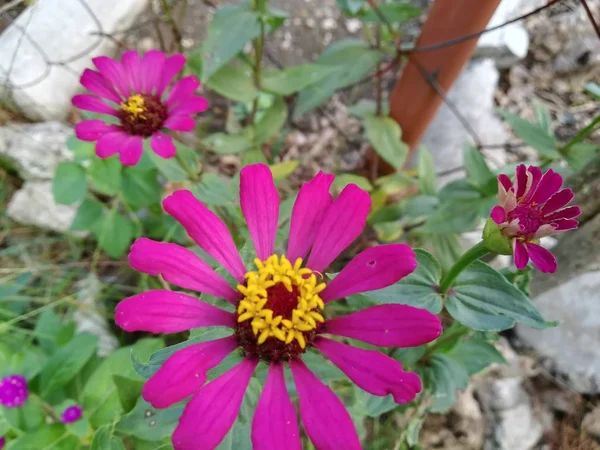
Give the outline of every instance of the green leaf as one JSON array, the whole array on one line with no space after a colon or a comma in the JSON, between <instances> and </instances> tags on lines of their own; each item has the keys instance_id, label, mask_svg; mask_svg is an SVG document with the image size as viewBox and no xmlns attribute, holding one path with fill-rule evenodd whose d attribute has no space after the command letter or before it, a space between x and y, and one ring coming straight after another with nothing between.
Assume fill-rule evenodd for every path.
<instances>
[{"instance_id":1,"label":"green leaf","mask_svg":"<svg viewBox=\"0 0 600 450\"><path fill-rule=\"evenodd\" d=\"M74 220L71 226L71 231L88 231L94 228L102 218L104 214L104 208L103 204L93 198L87 197L80 205L78 209Z\"/></svg>"},{"instance_id":2,"label":"green leaf","mask_svg":"<svg viewBox=\"0 0 600 450\"><path fill-rule=\"evenodd\" d=\"M485 341L472 339L466 342L461 343L453 348L448 355L459 362L464 365L470 376L481 371L493 363L503 364L507 363L501 353L491 344Z\"/></svg>"},{"instance_id":3,"label":"green leaf","mask_svg":"<svg viewBox=\"0 0 600 450\"><path fill-rule=\"evenodd\" d=\"M117 155L115 155L106 159L95 158L88 169L88 174L93 188L100 193L108 195L115 195L118 191L120 187L121 177L121 164Z\"/></svg>"},{"instance_id":4,"label":"green leaf","mask_svg":"<svg viewBox=\"0 0 600 450\"><path fill-rule=\"evenodd\" d=\"M64 424L53 424L51 425L45 425L35 430L23 435L17 439L9 442L6 450L44 450L48 449L57 450L76 450L78 447L78 439L74 436L67 436Z\"/></svg>"},{"instance_id":5,"label":"green leaf","mask_svg":"<svg viewBox=\"0 0 600 450\"><path fill-rule=\"evenodd\" d=\"M144 400L140 397L134 409L120 420L116 426L117 431L142 439L149 441L159 441L172 434L183 411L184 406L175 406L165 409L157 410Z\"/></svg>"},{"instance_id":6,"label":"green leaf","mask_svg":"<svg viewBox=\"0 0 600 450\"><path fill-rule=\"evenodd\" d=\"M255 147L255 133L252 127L249 127L236 134L216 133L206 137L203 141L203 144L207 145L213 151L218 154L233 154L245 152Z\"/></svg>"},{"instance_id":7,"label":"green leaf","mask_svg":"<svg viewBox=\"0 0 600 450\"><path fill-rule=\"evenodd\" d=\"M226 337L232 335L232 330L228 328L218 327L208 327L193 331L189 340L183 342L157 351L150 355L148 363L142 363L138 358L135 349L131 351L131 357L135 371L144 378L148 378L154 374L172 354L179 350L194 344Z\"/></svg>"},{"instance_id":8,"label":"green leaf","mask_svg":"<svg viewBox=\"0 0 600 450\"><path fill-rule=\"evenodd\" d=\"M205 173L202 178L202 182L191 187L191 192L205 204L211 206L223 206L235 204L238 196L238 190L236 185L229 179L213 173Z\"/></svg>"},{"instance_id":9,"label":"green leaf","mask_svg":"<svg viewBox=\"0 0 600 450\"><path fill-rule=\"evenodd\" d=\"M418 176L420 193L427 195L434 195L437 193L436 182L436 170L431 153L424 147L420 147L418 157L419 157L418 164Z\"/></svg>"},{"instance_id":10,"label":"green leaf","mask_svg":"<svg viewBox=\"0 0 600 450\"><path fill-rule=\"evenodd\" d=\"M286 11L279 8L269 7L266 14L263 15L267 28L266 32L270 33L274 31L280 27L284 24L285 20L289 18L289 15Z\"/></svg>"},{"instance_id":11,"label":"green leaf","mask_svg":"<svg viewBox=\"0 0 600 450\"><path fill-rule=\"evenodd\" d=\"M373 186L367 178L358 175L352 174L341 174L336 176L334 181L332 185L333 190L337 192L341 192L348 184L354 184L366 191L370 193L373 189Z\"/></svg>"},{"instance_id":12,"label":"green leaf","mask_svg":"<svg viewBox=\"0 0 600 450\"><path fill-rule=\"evenodd\" d=\"M264 73L261 85L263 90L283 96L287 96L305 89L310 86L319 82L337 70L336 68L331 66L318 64L305 64L288 68L282 70L268 70Z\"/></svg>"},{"instance_id":13,"label":"green leaf","mask_svg":"<svg viewBox=\"0 0 600 450\"><path fill-rule=\"evenodd\" d=\"M256 125L256 144L262 144L278 133L281 128L285 125L288 113L287 106L282 97L277 97L271 106L263 115Z\"/></svg>"},{"instance_id":14,"label":"green leaf","mask_svg":"<svg viewBox=\"0 0 600 450\"><path fill-rule=\"evenodd\" d=\"M363 294L367 298L381 304L391 303L404 304L427 310L435 314L439 313L442 310L443 302L441 297L437 290L442 274L441 267L435 258L429 253L421 249L416 249L415 252L418 265L416 270L412 273L404 278L399 282L386 288Z\"/></svg>"},{"instance_id":15,"label":"green leaf","mask_svg":"<svg viewBox=\"0 0 600 450\"><path fill-rule=\"evenodd\" d=\"M258 36L261 31L259 15L246 5L240 5L226 6L218 9L208 26L207 37L203 45L204 61L203 66L203 80L210 79L213 74L230 60L238 53L242 51L247 42Z\"/></svg>"},{"instance_id":16,"label":"green leaf","mask_svg":"<svg viewBox=\"0 0 600 450\"><path fill-rule=\"evenodd\" d=\"M573 170L580 171L597 155L600 149L600 146L593 143L579 142L568 147L563 150L564 159Z\"/></svg>"},{"instance_id":17,"label":"green leaf","mask_svg":"<svg viewBox=\"0 0 600 450\"><path fill-rule=\"evenodd\" d=\"M497 184L496 177L489 168L482 154L475 146L468 144L465 148L463 153L464 163L467 174L467 179L470 184L477 188L485 189L486 188L492 187L492 192L495 192Z\"/></svg>"},{"instance_id":18,"label":"green leaf","mask_svg":"<svg viewBox=\"0 0 600 450\"><path fill-rule=\"evenodd\" d=\"M108 424L104 425L97 430L92 441L91 445L90 450L125 450L125 446L119 437L113 436L113 424Z\"/></svg>"},{"instance_id":19,"label":"green leaf","mask_svg":"<svg viewBox=\"0 0 600 450\"><path fill-rule=\"evenodd\" d=\"M176 182L185 181L189 179L189 175L180 165L175 157L167 159L163 158L147 148L144 154L148 155L151 161L162 175L166 177L169 181ZM198 157L195 152L179 142L175 141L175 144L177 148L177 153L193 171L198 172Z\"/></svg>"},{"instance_id":20,"label":"green leaf","mask_svg":"<svg viewBox=\"0 0 600 450\"><path fill-rule=\"evenodd\" d=\"M76 336L70 343L63 347L50 357L44 366L40 374L40 391L45 395L49 393L54 389L65 385L78 374L85 364L95 353L98 340L96 336L87 333L83 333Z\"/></svg>"},{"instance_id":21,"label":"green leaf","mask_svg":"<svg viewBox=\"0 0 600 450\"><path fill-rule=\"evenodd\" d=\"M73 152L75 162L80 163L88 160L94 158L95 152L96 142L91 142L83 141L79 139L74 135L70 135L66 142L67 148Z\"/></svg>"},{"instance_id":22,"label":"green leaf","mask_svg":"<svg viewBox=\"0 0 600 450\"><path fill-rule=\"evenodd\" d=\"M585 90L589 93L594 96L599 100L600 100L600 85L594 82L590 82L585 85Z\"/></svg>"},{"instance_id":23,"label":"green leaf","mask_svg":"<svg viewBox=\"0 0 600 450\"><path fill-rule=\"evenodd\" d=\"M117 391L121 405L126 413L127 412L131 411L134 407L138 399L141 395L144 383L142 380L122 376L118 374L113 374L113 378Z\"/></svg>"},{"instance_id":24,"label":"green leaf","mask_svg":"<svg viewBox=\"0 0 600 450\"><path fill-rule=\"evenodd\" d=\"M112 422L115 417L123 412L114 380L113 375L119 375L129 378L135 379L136 375L130 359L132 349L140 358L146 358L163 346L161 339L141 339L132 347L123 347L110 354L97 368L87 380L83 390L83 409L87 412L91 425L95 428Z\"/></svg>"},{"instance_id":25,"label":"green leaf","mask_svg":"<svg viewBox=\"0 0 600 450\"><path fill-rule=\"evenodd\" d=\"M30 396L20 408L5 408L4 413L6 420L12 428L19 429L28 432L37 428L44 424L46 415L43 409L42 404L40 399L35 397Z\"/></svg>"},{"instance_id":26,"label":"green leaf","mask_svg":"<svg viewBox=\"0 0 600 450\"><path fill-rule=\"evenodd\" d=\"M516 321L535 328L543 329L549 326L529 299L517 288L505 279L500 273L481 261L475 261L466 268L459 276L454 286L449 293L446 304L447 310L456 320L469 327L481 331L499 331L512 327Z\"/></svg>"},{"instance_id":27,"label":"green leaf","mask_svg":"<svg viewBox=\"0 0 600 450\"><path fill-rule=\"evenodd\" d=\"M347 12L353 15L360 11L363 5L365 0L336 0L339 7L345 12Z\"/></svg>"},{"instance_id":28,"label":"green leaf","mask_svg":"<svg viewBox=\"0 0 600 450\"><path fill-rule=\"evenodd\" d=\"M52 189L54 198L57 203L68 205L81 201L85 198L87 191L87 181L85 171L82 167L75 163L71 162L63 162L58 165L53 181Z\"/></svg>"},{"instance_id":29,"label":"green leaf","mask_svg":"<svg viewBox=\"0 0 600 450\"><path fill-rule=\"evenodd\" d=\"M553 137L554 135L552 128L552 123L550 115L548 111L540 100L536 98L533 101L533 103L535 110L537 125L546 132L549 136Z\"/></svg>"},{"instance_id":30,"label":"green leaf","mask_svg":"<svg viewBox=\"0 0 600 450\"><path fill-rule=\"evenodd\" d=\"M379 5L379 10L389 23L403 23L407 21L420 16L421 12L420 8L407 3L388 3ZM361 20L366 23L382 23L381 19L377 13L371 8L365 15L361 17Z\"/></svg>"},{"instance_id":31,"label":"green leaf","mask_svg":"<svg viewBox=\"0 0 600 450\"><path fill-rule=\"evenodd\" d=\"M417 418L412 420L409 424L407 428L406 441L409 446L412 447L418 446L420 440L419 437L424 420L421 418Z\"/></svg>"},{"instance_id":32,"label":"green leaf","mask_svg":"<svg viewBox=\"0 0 600 450\"><path fill-rule=\"evenodd\" d=\"M468 374L465 368L462 364L446 355L440 354L434 354L431 358L431 364L428 370L428 380L431 382L429 386L432 393L432 397L433 403L430 412L441 413L445 412L455 404L456 400L456 390L465 388L468 383Z\"/></svg>"},{"instance_id":33,"label":"green leaf","mask_svg":"<svg viewBox=\"0 0 600 450\"><path fill-rule=\"evenodd\" d=\"M255 86L253 78L252 70L249 66L238 63L239 64L229 64L222 67L210 77L210 79L205 84L211 89L223 96L239 102L251 102L258 96L259 92Z\"/></svg>"},{"instance_id":34,"label":"green leaf","mask_svg":"<svg viewBox=\"0 0 600 450\"><path fill-rule=\"evenodd\" d=\"M56 340L56 336L61 328L61 321L53 310L47 310L42 313L36 323L35 328L38 344L47 354L51 354L57 349Z\"/></svg>"},{"instance_id":35,"label":"green leaf","mask_svg":"<svg viewBox=\"0 0 600 450\"><path fill-rule=\"evenodd\" d=\"M399 171L402 167L408 154L409 148L401 139L402 134L399 124L392 119L388 117L371 116L367 115L364 120L367 136L373 147L378 154L391 165Z\"/></svg>"},{"instance_id":36,"label":"green leaf","mask_svg":"<svg viewBox=\"0 0 600 450\"><path fill-rule=\"evenodd\" d=\"M423 237L440 263L443 271L447 272L463 253L463 249L459 239L459 235L452 233L437 233L433 234L427 235Z\"/></svg>"},{"instance_id":37,"label":"green leaf","mask_svg":"<svg viewBox=\"0 0 600 450\"><path fill-rule=\"evenodd\" d=\"M255 149L245 152L242 157L242 162L241 160L243 166L251 164L260 163L269 164L265 157L263 153L260 149Z\"/></svg>"},{"instance_id":38,"label":"green leaf","mask_svg":"<svg viewBox=\"0 0 600 450\"><path fill-rule=\"evenodd\" d=\"M273 175L273 177L276 182L287 178L295 171L299 164L299 160L292 160L270 165L269 167Z\"/></svg>"},{"instance_id":39,"label":"green leaf","mask_svg":"<svg viewBox=\"0 0 600 450\"><path fill-rule=\"evenodd\" d=\"M349 39L336 42L325 51L319 58L317 63L337 69L317 83L299 93L293 117L296 119L320 105L332 96L336 90L353 84L359 81L380 62L383 56L379 51L371 49L366 42L356 39Z\"/></svg>"},{"instance_id":40,"label":"green leaf","mask_svg":"<svg viewBox=\"0 0 600 450\"><path fill-rule=\"evenodd\" d=\"M547 133L545 129L522 118L515 114L505 111L501 111L501 113L504 118L509 124L515 133L528 145L540 153L542 156L553 159L560 158L560 154L558 151L557 145L553 137Z\"/></svg>"},{"instance_id":41,"label":"green leaf","mask_svg":"<svg viewBox=\"0 0 600 450\"><path fill-rule=\"evenodd\" d=\"M398 405L391 395L383 396L376 396L368 393L357 388L358 393L357 398L358 405L356 405L362 413L368 417L376 418L395 409Z\"/></svg>"},{"instance_id":42,"label":"green leaf","mask_svg":"<svg viewBox=\"0 0 600 450\"><path fill-rule=\"evenodd\" d=\"M95 230L95 233L98 239L98 245L110 255L114 258L119 258L124 255L135 235L135 231L132 222L114 210L110 210L104 217Z\"/></svg>"},{"instance_id":43,"label":"green leaf","mask_svg":"<svg viewBox=\"0 0 600 450\"><path fill-rule=\"evenodd\" d=\"M144 207L159 203L161 199L162 188L159 182L155 171L141 171L137 170L133 167L128 167L124 170L122 182L122 192L124 197L128 204L136 208Z\"/></svg>"}]
</instances>

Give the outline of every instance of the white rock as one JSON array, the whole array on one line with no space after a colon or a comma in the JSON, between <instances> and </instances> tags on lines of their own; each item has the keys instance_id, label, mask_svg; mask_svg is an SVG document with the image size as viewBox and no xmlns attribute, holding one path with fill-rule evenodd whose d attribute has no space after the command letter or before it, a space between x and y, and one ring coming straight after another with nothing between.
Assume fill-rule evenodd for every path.
<instances>
[{"instance_id":1,"label":"white rock","mask_svg":"<svg viewBox=\"0 0 600 450\"><path fill-rule=\"evenodd\" d=\"M448 94L448 98L471 126L483 144L504 144L508 139L502 123L496 116L494 112L494 93L498 83L499 75L498 71L491 59L472 61L461 74ZM468 142L472 142L470 135L447 105L443 103L425 134L421 143L431 151L437 171L444 171L464 166L462 156L464 147ZM464 176L464 172L457 171L449 175L441 176L438 180L440 186ZM499 160L505 157L501 154L496 152L495 157Z\"/></svg>"},{"instance_id":2,"label":"white rock","mask_svg":"<svg viewBox=\"0 0 600 450\"><path fill-rule=\"evenodd\" d=\"M0 128L0 157L7 159L10 164L14 165L20 176L25 180L49 180L53 178L56 167L60 162L72 159L72 154L66 147L67 138L72 132L72 128L58 122L44 122L46 123L22 124L10 124Z\"/></svg>"},{"instance_id":3,"label":"white rock","mask_svg":"<svg viewBox=\"0 0 600 450\"><path fill-rule=\"evenodd\" d=\"M598 406L593 410L586 414L582 422L582 427L584 431L597 439L600 439L600 406Z\"/></svg>"},{"instance_id":4,"label":"white rock","mask_svg":"<svg viewBox=\"0 0 600 450\"><path fill-rule=\"evenodd\" d=\"M109 324L105 314L102 314L103 310L99 298L102 288L102 284L94 274L89 274L87 277L79 281L76 286L77 290L77 297L79 304L73 318L76 324L76 328L77 332L88 332L97 336L99 339L97 354L101 357L107 356L115 350L119 344L115 336L111 333Z\"/></svg>"},{"instance_id":5,"label":"white rock","mask_svg":"<svg viewBox=\"0 0 600 450\"><path fill-rule=\"evenodd\" d=\"M358 31L362 28L362 22L358 19L347 19L345 22L345 26L348 32L352 33L356 33Z\"/></svg>"},{"instance_id":6,"label":"white rock","mask_svg":"<svg viewBox=\"0 0 600 450\"><path fill-rule=\"evenodd\" d=\"M78 78L86 67L92 67L91 58L115 51L115 41L96 34L100 31L109 33L128 28L148 6L148 0L87 0L83 1L65 0L42 0L30 5L0 37L0 85L9 87L6 93L28 117L35 120L64 120L71 107L70 100L79 87ZM48 61L55 63L49 66Z\"/></svg>"},{"instance_id":7,"label":"white rock","mask_svg":"<svg viewBox=\"0 0 600 450\"><path fill-rule=\"evenodd\" d=\"M560 326L544 330L536 330L520 325L516 327L516 333L526 346L531 347L550 364L555 371L575 390L581 393L594 395L600 393L600 347L598 341L600 334L600 272L596 271L575 276L563 284L545 292L534 299L536 305L547 320L560 320Z\"/></svg>"},{"instance_id":8,"label":"white rock","mask_svg":"<svg viewBox=\"0 0 600 450\"><path fill-rule=\"evenodd\" d=\"M77 205L59 205L54 202L52 191L52 181L29 181L24 184L22 188L14 194L7 207L7 213L10 218L19 223L26 225L30 225L49 230L60 232L65 232L69 230L76 214Z\"/></svg>"},{"instance_id":9,"label":"white rock","mask_svg":"<svg viewBox=\"0 0 600 450\"><path fill-rule=\"evenodd\" d=\"M321 27L325 30L331 30L335 28L336 28L337 24L336 20L332 18L326 18L328 19L324 19L321 23Z\"/></svg>"}]
</instances>

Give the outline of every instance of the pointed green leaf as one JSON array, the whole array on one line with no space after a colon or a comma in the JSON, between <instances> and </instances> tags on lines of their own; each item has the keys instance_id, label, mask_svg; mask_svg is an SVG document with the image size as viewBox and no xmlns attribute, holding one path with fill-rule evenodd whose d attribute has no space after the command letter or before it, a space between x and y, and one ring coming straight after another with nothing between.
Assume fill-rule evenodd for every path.
<instances>
[{"instance_id":1,"label":"pointed green leaf","mask_svg":"<svg viewBox=\"0 0 600 450\"><path fill-rule=\"evenodd\" d=\"M396 169L400 170L403 166L409 151L408 147L401 139L402 134L399 124L389 117L382 117L367 115L364 120L367 136L373 147L379 155Z\"/></svg>"}]
</instances>

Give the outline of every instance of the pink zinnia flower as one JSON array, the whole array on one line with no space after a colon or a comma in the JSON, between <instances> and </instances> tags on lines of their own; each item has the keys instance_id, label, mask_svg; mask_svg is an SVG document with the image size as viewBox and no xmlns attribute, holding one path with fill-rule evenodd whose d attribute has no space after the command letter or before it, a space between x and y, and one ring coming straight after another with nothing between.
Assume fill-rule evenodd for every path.
<instances>
[{"instance_id":1,"label":"pink zinnia flower","mask_svg":"<svg viewBox=\"0 0 600 450\"><path fill-rule=\"evenodd\" d=\"M530 258L539 270L546 273L554 273L557 267L556 261L553 254L538 244L540 239L560 232L578 228L578 222L574 219L582 213L578 206L564 207L572 200L574 195L571 189L561 189L563 180L559 174L550 169L544 175L539 167L520 165L516 169L516 177L513 184L508 176L503 174L498 177L499 195L499 205L492 209L490 216L495 223L499 225L502 234L512 242L515 264L518 269L525 268Z\"/></svg>"},{"instance_id":2,"label":"pink zinnia flower","mask_svg":"<svg viewBox=\"0 0 600 450\"><path fill-rule=\"evenodd\" d=\"M11 375L0 380L0 404L7 408L13 408L22 406L26 401L29 395L27 381L22 375Z\"/></svg>"},{"instance_id":3,"label":"pink zinnia flower","mask_svg":"<svg viewBox=\"0 0 600 450\"><path fill-rule=\"evenodd\" d=\"M66 408L63 412L61 416L61 422L66 424L73 423L79 420L83 413L83 408L79 405L73 405Z\"/></svg>"},{"instance_id":4,"label":"pink zinnia flower","mask_svg":"<svg viewBox=\"0 0 600 450\"><path fill-rule=\"evenodd\" d=\"M360 449L361 445L350 416L337 396L311 372L302 360L303 353L313 347L330 359L356 384L369 393L380 396L391 394L397 403L409 403L422 388L418 374L403 371L399 362L381 352L354 347L324 336L331 335L355 339L374 345L389 347L418 346L436 339L442 331L440 320L430 312L399 304L380 305L339 317L328 318L325 309L327 303L354 294L383 288L397 282L416 268L415 256L410 247L400 244L384 245L367 249L358 255L327 285L321 274L362 232L370 207L369 195L355 185L348 185L334 202L329 192L334 176L320 173L300 189L292 214L286 255L275 254L275 241L279 215L279 198L269 167L259 164L245 167L241 172L240 201L257 256L252 267L246 267L225 224L188 191L177 191L163 202L165 210L182 224L197 244L223 266L239 283L236 290L193 252L177 245L141 238L133 244L129 258L131 266L140 272L161 276L167 281L181 287L223 298L235 306L235 313L229 312L180 292L156 290L126 298L116 307L115 322L128 332L174 333L205 326L232 327L233 336L189 346L174 353L144 385L143 397L155 407L165 408L191 396L172 438L175 449L214 449L235 422L246 388L260 360L269 364L267 379L252 423L252 441L255 449L286 450L301 449L301 442L295 411L287 392L284 377L284 365L290 368L297 388L300 413L307 434L318 449ZM244 356L243 361L206 385L207 373L237 347Z\"/></svg>"},{"instance_id":5,"label":"pink zinnia flower","mask_svg":"<svg viewBox=\"0 0 600 450\"><path fill-rule=\"evenodd\" d=\"M188 132L193 130L195 122L191 115L207 110L208 103L205 98L193 94L201 84L195 76L186 76L168 88L173 79L182 69L187 59L179 53L169 57L158 50L150 50L141 59L135 51L129 51L123 54L121 62L105 56L92 59L99 72L86 69L82 75L80 82L91 94L75 95L72 100L73 105L84 110L113 116L112 121L94 120L86 120L76 125L76 134L79 139L86 141L97 141L96 154L101 158L106 158L118 153L121 161L124 165L136 165L142 156L144 139L149 138L152 150L163 158L172 158L177 150L171 138L163 129ZM117 121L119 125L110 123Z\"/></svg>"}]
</instances>

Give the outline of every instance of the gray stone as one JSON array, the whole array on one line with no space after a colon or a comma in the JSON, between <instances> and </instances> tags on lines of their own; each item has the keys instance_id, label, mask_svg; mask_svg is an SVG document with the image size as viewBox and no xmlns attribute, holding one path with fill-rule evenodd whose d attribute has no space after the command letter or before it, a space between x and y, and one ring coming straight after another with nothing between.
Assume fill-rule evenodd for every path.
<instances>
[{"instance_id":1,"label":"gray stone","mask_svg":"<svg viewBox=\"0 0 600 450\"><path fill-rule=\"evenodd\" d=\"M47 122L45 123L23 124L10 124L0 128L0 158L6 159L18 172L23 180L49 180L53 178L56 167L60 162L72 159L72 154L66 147L66 140L72 133L72 128L58 122Z\"/></svg>"},{"instance_id":2,"label":"gray stone","mask_svg":"<svg viewBox=\"0 0 600 450\"><path fill-rule=\"evenodd\" d=\"M586 414L582 422L582 429L587 433L597 439L600 439L600 406L598 406L593 410Z\"/></svg>"},{"instance_id":3,"label":"gray stone","mask_svg":"<svg viewBox=\"0 0 600 450\"><path fill-rule=\"evenodd\" d=\"M487 419L486 437L484 446L484 450L532 450L543 435L543 428L538 418L534 415L529 397L521 385L521 377L511 377L507 378L486 380L477 390L478 397Z\"/></svg>"},{"instance_id":4,"label":"gray stone","mask_svg":"<svg viewBox=\"0 0 600 450\"><path fill-rule=\"evenodd\" d=\"M115 51L115 41L96 34L101 31L108 33L128 28L148 5L148 0L87 0L83 1L65 0L46 0L33 3L0 35L0 86L5 86L2 98L12 102L32 120L64 120L71 107L70 100L78 88L78 74L91 65L91 58ZM48 60L55 64L49 65Z\"/></svg>"},{"instance_id":5,"label":"gray stone","mask_svg":"<svg viewBox=\"0 0 600 450\"><path fill-rule=\"evenodd\" d=\"M67 232L70 228L76 214L77 206L73 205L59 205L54 202L52 191L52 181L29 181L24 184L22 188L14 194L8 205L7 210L8 217L15 221L25 225L32 225L44 229L60 232Z\"/></svg>"},{"instance_id":6,"label":"gray stone","mask_svg":"<svg viewBox=\"0 0 600 450\"><path fill-rule=\"evenodd\" d=\"M540 331L522 326L516 326L516 332L523 344L535 350L568 385L578 392L586 394L600 394L600 348L598 344L600 337L600 271L594 271L573 276L558 286L546 291L533 299L535 303L547 320L560 320L560 326Z\"/></svg>"},{"instance_id":7,"label":"gray stone","mask_svg":"<svg viewBox=\"0 0 600 450\"><path fill-rule=\"evenodd\" d=\"M472 61L462 73L448 94L448 99L462 115L472 128L484 145L491 145L504 144L508 139L502 123L496 116L494 112L494 95L499 79L499 74L492 59ZM438 111L423 138L421 144L428 148L432 153L437 171L445 171L463 166L462 156L464 147L468 142L472 142L471 136L450 108L445 103ZM441 186L464 176L464 172L458 171L438 178ZM505 162L506 155L499 151L494 154L494 160L501 164Z\"/></svg>"}]
</instances>

